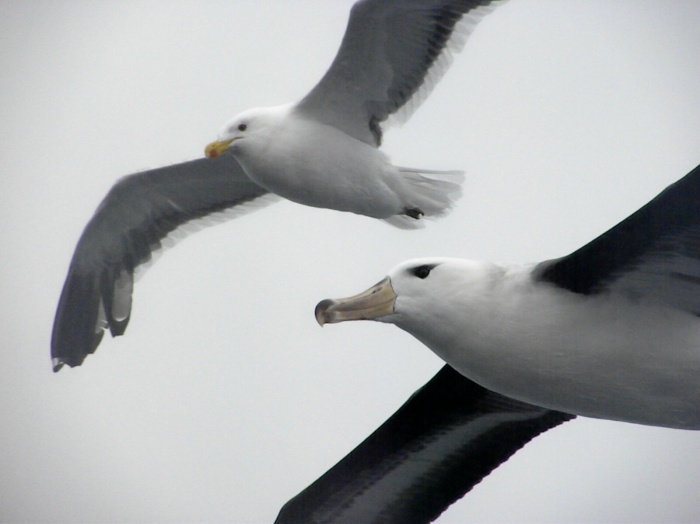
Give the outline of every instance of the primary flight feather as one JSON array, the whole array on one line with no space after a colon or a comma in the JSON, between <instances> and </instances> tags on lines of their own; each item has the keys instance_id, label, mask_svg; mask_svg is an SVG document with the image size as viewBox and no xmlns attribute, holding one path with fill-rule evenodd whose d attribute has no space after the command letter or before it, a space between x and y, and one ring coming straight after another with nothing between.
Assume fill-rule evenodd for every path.
<instances>
[{"instance_id":1,"label":"primary flight feather","mask_svg":"<svg viewBox=\"0 0 700 524\"><path fill-rule=\"evenodd\" d=\"M382 125L391 119L402 122L417 108L449 66L452 52L459 51L478 20L492 9L490 0L362 0L354 5L338 55L320 82L297 104L245 111L227 124L217 140L205 148L206 158L127 176L112 188L83 232L72 259L56 312L51 347L54 372L64 365L77 366L96 349L107 327L113 336L123 334L130 317L134 270L151 256L166 236L189 221L220 211L270 202L277 195L305 205L348 211L384 220L400 228L420 227L423 217L438 217L447 213L460 194L461 172L440 172L394 166L381 150Z\"/></svg>"}]
</instances>

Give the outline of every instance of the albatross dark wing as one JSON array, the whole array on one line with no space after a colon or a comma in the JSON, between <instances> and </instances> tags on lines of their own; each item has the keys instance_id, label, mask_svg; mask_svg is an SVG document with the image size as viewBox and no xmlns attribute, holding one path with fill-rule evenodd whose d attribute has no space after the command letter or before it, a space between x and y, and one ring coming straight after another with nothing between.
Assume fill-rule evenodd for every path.
<instances>
[{"instance_id":1,"label":"albatross dark wing","mask_svg":"<svg viewBox=\"0 0 700 524\"><path fill-rule=\"evenodd\" d=\"M522 403L484 389L447 366L415 394L375 432L335 466L284 506L275 524L324 523L366 523L401 524L430 522L534 437L574 416Z\"/></svg>"},{"instance_id":2,"label":"albatross dark wing","mask_svg":"<svg viewBox=\"0 0 700 524\"><path fill-rule=\"evenodd\" d=\"M322 79L298 105L300 111L371 145L381 145L381 131L379 124L403 107L399 120L405 121L427 96L451 64L451 53L459 51L479 20L493 8L487 7L492 0L361 0L353 6L346 31L336 58ZM466 14L469 19L460 23Z\"/></svg>"},{"instance_id":3,"label":"albatross dark wing","mask_svg":"<svg viewBox=\"0 0 700 524\"><path fill-rule=\"evenodd\" d=\"M645 206L599 237L566 257L542 263L534 273L537 278L574 292L588 295L608 291L672 306L700 315L700 165L682 179L671 185Z\"/></svg>"},{"instance_id":4,"label":"albatross dark wing","mask_svg":"<svg viewBox=\"0 0 700 524\"><path fill-rule=\"evenodd\" d=\"M127 176L116 183L99 206L95 214L86 227L75 250L57 308L52 335L51 349L54 371L58 371L63 365L76 366L81 364L86 356L95 351L107 326L113 336L123 335L130 317L134 269L149 260L152 252L160 247L161 240L174 230L188 221L252 201L266 194L265 190L251 181L234 158L229 153L213 159L205 158Z\"/></svg>"}]
</instances>

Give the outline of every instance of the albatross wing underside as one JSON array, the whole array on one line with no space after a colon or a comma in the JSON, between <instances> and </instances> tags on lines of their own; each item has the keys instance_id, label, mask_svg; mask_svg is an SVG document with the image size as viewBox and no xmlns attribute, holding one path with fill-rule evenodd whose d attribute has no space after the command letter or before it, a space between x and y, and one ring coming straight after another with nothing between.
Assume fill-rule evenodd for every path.
<instances>
[{"instance_id":1,"label":"albatross wing underside","mask_svg":"<svg viewBox=\"0 0 700 524\"><path fill-rule=\"evenodd\" d=\"M57 308L53 329L51 347L54 371L58 371L63 365L76 366L81 364L86 356L96 350L106 328L115 336L123 334L130 317L134 270L149 260L153 251L161 247L161 240L187 222L254 201L261 202L267 191L251 181L230 153L214 159L205 158L139 173L125 177L115 184L101 203L82 234L75 250Z\"/></svg>"},{"instance_id":2,"label":"albatross wing underside","mask_svg":"<svg viewBox=\"0 0 700 524\"><path fill-rule=\"evenodd\" d=\"M510 399L481 387L446 365L435 377L419 390L390 418L354 450L320 478L286 504L279 513L276 524L309 523L375 523L392 524L429 523L529 441L541 433L575 417Z\"/></svg>"}]
</instances>

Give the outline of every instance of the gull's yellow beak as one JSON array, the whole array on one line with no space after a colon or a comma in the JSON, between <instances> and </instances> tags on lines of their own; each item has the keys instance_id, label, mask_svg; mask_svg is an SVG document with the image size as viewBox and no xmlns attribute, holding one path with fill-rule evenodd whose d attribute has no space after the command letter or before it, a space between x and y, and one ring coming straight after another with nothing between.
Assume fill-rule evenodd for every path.
<instances>
[{"instance_id":1,"label":"gull's yellow beak","mask_svg":"<svg viewBox=\"0 0 700 524\"><path fill-rule=\"evenodd\" d=\"M236 138L228 140L222 141L215 141L206 146L205 151L205 156L209 158L214 158L218 156L227 149L230 145Z\"/></svg>"},{"instance_id":2,"label":"gull's yellow beak","mask_svg":"<svg viewBox=\"0 0 700 524\"><path fill-rule=\"evenodd\" d=\"M396 296L392 287L389 277L383 280L363 293L352 297L340 299L327 299L320 302L315 309L315 315L318 322L322 327L325 323L337 323L352 320L367 320L376 319L393 313Z\"/></svg>"}]
</instances>

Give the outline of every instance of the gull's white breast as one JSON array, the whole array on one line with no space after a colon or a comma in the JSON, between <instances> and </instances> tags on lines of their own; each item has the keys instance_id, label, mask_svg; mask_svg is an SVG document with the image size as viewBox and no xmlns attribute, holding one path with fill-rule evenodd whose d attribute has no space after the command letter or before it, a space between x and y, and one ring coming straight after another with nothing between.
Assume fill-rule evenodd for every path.
<instances>
[{"instance_id":1,"label":"gull's white breast","mask_svg":"<svg viewBox=\"0 0 700 524\"><path fill-rule=\"evenodd\" d=\"M235 142L232 150L250 178L266 189L287 199L306 205L354 212L376 218L387 218L403 211L401 200L386 182L398 171L390 163L387 156L375 148L358 140L335 128L297 115L293 111L256 135Z\"/></svg>"}]
</instances>

